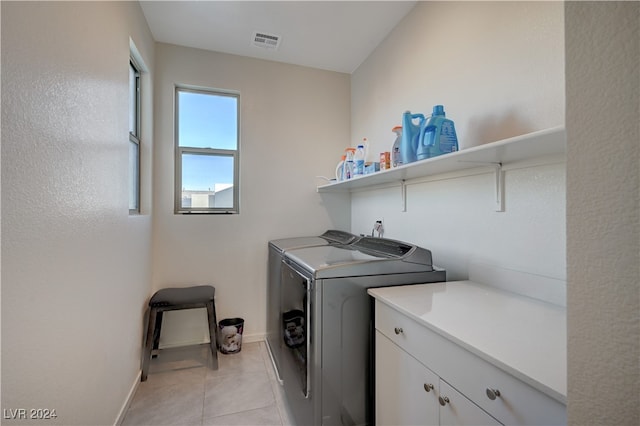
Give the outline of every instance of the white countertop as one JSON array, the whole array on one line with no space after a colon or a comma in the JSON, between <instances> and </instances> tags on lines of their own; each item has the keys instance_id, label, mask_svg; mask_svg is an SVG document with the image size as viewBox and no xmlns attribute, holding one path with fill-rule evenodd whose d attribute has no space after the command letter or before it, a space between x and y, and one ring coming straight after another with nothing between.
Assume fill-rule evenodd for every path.
<instances>
[{"instance_id":1,"label":"white countertop","mask_svg":"<svg viewBox=\"0 0 640 426\"><path fill-rule=\"evenodd\" d=\"M443 283L374 288L367 292L381 302L399 311L446 338L458 344L486 361L507 372L533 387L566 404L567 387L566 340L566 308L471 281L456 281Z\"/></svg>"}]
</instances>

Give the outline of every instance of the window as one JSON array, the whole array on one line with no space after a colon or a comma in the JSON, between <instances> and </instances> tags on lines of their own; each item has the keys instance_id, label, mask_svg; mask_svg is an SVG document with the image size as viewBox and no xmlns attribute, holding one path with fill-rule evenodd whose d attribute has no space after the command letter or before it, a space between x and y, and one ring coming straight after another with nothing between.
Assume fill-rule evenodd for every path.
<instances>
[{"instance_id":1,"label":"window","mask_svg":"<svg viewBox=\"0 0 640 426\"><path fill-rule=\"evenodd\" d=\"M140 212L140 114L141 110L140 103L140 74L139 69L133 60L130 60L129 75L129 174L129 214L136 214Z\"/></svg>"},{"instance_id":2,"label":"window","mask_svg":"<svg viewBox=\"0 0 640 426\"><path fill-rule=\"evenodd\" d=\"M175 98L175 143L176 147L175 166L175 213L238 213L239 139L239 94L203 89L176 87Z\"/></svg>"}]
</instances>

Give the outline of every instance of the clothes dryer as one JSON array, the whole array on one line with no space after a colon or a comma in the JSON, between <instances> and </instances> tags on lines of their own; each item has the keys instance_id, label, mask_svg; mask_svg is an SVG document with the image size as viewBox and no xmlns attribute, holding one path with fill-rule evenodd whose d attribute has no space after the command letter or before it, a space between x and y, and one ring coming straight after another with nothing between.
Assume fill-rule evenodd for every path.
<instances>
[{"instance_id":1,"label":"clothes dryer","mask_svg":"<svg viewBox=\"0 0 640 426\"><path fill-rule=\"evenodd\" d=\"M269 242L267 296L268 300L267 309L267 334L266 343L278 381L282 384L280 368L283 337L282 333L280 311L280 302L281 298L280 289L281 266L285 251L308 247L350 244L359 237L347 232L338 230L327 230L321 236L297 237L273 240Z\"/></svg>"}]
</instances>

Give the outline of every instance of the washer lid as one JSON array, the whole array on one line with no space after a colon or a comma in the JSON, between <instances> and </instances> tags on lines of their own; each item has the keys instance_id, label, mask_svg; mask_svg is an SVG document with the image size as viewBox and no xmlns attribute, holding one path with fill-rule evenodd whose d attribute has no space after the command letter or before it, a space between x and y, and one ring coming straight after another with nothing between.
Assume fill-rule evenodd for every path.
<instances>
[{"instance_id":1,"label":"washer lid","mask_svg":"<svg viewBox=\"0 0 640 426\"><path fill-rule=\"evenodd\" d=\"M369 253L375 253L400 259L404 262L414 263L431 267L433 266L431 251L427 249L414 245L400 241L383 238L363 237L353 243L353 248Z\"/></svg>"},{"instance_id":2,"label":"washer lid","mask_svg":"<svg viewBox=\"0 0 640 426\"><path fill-rule=\"evenodd\" d=\"M364 237L351 245L321 246L296 249L286 252L286 258L292 261L308 271L317 278L329 278L355 276L378 275L417 272L428 272L433 270L430 260L430 251L403 243L409 250L403 250L404 255L399 254L392 239L381 241L384 246L390 244L395 248L384 250L377 244L377 250L371 249L371 241L365 241L364 246L359 242L370 238Z\"/></svg>"},{"instance_id":3,"label":"washer lid","mask_svg":"<svg viewBox=\"0 0 640 426\"><path fill-rule=\"evenodd\" d=\"M383 238L363 237L354 243L354 248L367 252L371 252L378 253L385 256L401 258L407 256L419 247L399 241Z\"/></svg>"}]
</instances>

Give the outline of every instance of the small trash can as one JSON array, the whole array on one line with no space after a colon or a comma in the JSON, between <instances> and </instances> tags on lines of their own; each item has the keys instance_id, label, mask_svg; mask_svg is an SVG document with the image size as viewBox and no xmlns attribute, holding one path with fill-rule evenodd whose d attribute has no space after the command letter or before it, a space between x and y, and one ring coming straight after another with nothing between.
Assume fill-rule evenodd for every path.
<instances>
[{"instance_id":1,"label":"small trash can","mask_svg":"<svg viewBox=\"0 0 640 426\"><path fill-rule=\"evenodd\" d=\"M241 352L242 336L244 324L244 319L240 318L231 318L229 319L224 319L219 322L218 343L218 347L221 353L226 354L231 354Z\"/></svg>"}]
</instances>

